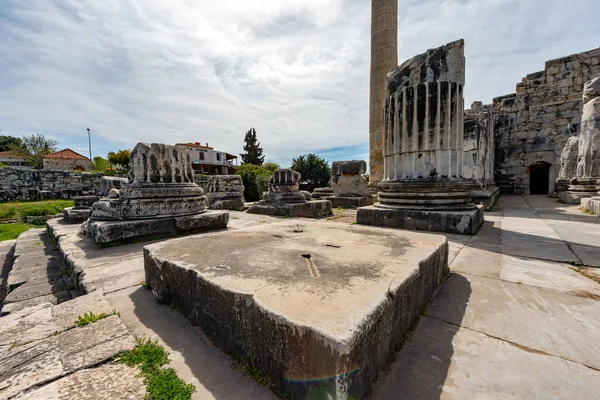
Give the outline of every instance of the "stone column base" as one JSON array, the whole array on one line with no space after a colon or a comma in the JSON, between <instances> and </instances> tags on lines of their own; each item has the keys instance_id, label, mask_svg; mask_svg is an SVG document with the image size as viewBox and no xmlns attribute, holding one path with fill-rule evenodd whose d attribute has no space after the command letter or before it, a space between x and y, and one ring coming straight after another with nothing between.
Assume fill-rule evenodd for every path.
<instances>
[{"instance_id":1,"label":"stone column base","mask_svg":"<svg viewBox=\"0 0 600 400\"><path fill-rule=\"evenodd\" d=\"M587 192L581 191L573 192L575 191L567 191L565 192L560 192L558 196L560 202L568 204L580 204L581 200L585 198L590 198L597 195L596 191Z\"/></svg>"},{"instance_id":2,"label":"stone column base","mask_svg":"<svg viewBox=\"0 0 600 400\"><path fill-rule=\"evenodd\" d=\"M472 196L472 202L477 205L482 205L485 211L490 211L500 196L501 192L499 187L495 185L476 189L471 192Z\"/></svg>"},{"instance_id":3,"label":"stone column base","mask_svg":"<svg viewBox=\"0 0 600 400\"><path fill-rule=\"evenodd\" d=\"M331 201L333 209L339 207L345 208L356 208L361 207L368 206L373 204L373 196L364 196L360 197L326 197L322 199Z\"/></svg>"},{"instance_id":4,"label":"stone column base","mask_svg":"<svg viewBox=\"0 0 600 400\"><path fill-rule=\"evenodd\" d=\"M142 240L149 240L180 235L196 233L226 228L229 221L229 212L209 211L208 212L186 216L153 218L154 219L134 220L110 221L89 220L84 223L82 227L85 235L101 247L124 244Z\"/></svg>"},{"instance_id":5,"label":"stone column base","mask_svg":"<svg viewBox=\"0 0 600 400\"><path fill-rule=\"evenodd\" d=\"M587 198L583 198L580 200L581 208L582 210L587 211L597 216L600 216L600 196L595 197Z\"/></svg>"},{"instance_id":6,"label":"stone column base","mask_svg":"<svg viewBox=\"0 0 600 400\"><path fill-rule=\"evenodd\" d=\"M316 218L326 217L332 214L332 206L330 201L326 200L318 200L302 203L270 203L262 202L252 205L248 211L248 213L255 214L260 214L276 216L293 217Z\"/></svg>"},{"instance_id":7,"label":"stone column base","mask_svg":"<svg viewBox=\"0 0 600 400\"><path fill-rule=\"evenodd\" d=\"M63 217L64 221L68 224L76 224L85 222L89 218L91 213L91 209L78 209L71 207L63 209Z\"/></svg>"},{"instance_id":8,"label":"stone column base","mask_svg":"<svg viewBox=\"0 0 600 400\"><path fill-rule=\"evenodd\" d=\"M379 208L375 206L362 207L358 209L357 218L357 224L376 226L393 227L407 229L443 232L474 235L482 225L484 220L484 211L483 206L479 206L475 209L462 211L418 210L386 208Z\"/></svg>"}]
</instances>

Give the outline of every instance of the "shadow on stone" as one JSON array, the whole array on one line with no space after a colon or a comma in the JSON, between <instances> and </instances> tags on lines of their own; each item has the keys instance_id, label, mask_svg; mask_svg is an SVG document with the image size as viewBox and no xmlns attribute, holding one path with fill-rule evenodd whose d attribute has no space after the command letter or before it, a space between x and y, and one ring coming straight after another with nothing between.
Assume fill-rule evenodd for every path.
<instances>
[{"instance_id":1,"label":"shadow on stone","mask_svg":"<svg viewBox=\"0 0 600 400\"><path fill-rule=\"evenodd\" d=\"M453 340L460 327L427 316L426 309L414 328L409 334L407 340L393 356L387 366L374 384L372 393L366 399L371 400L396 399L429 400L440 399L448 376L452 358L454 353ZM452 299L446 299L440 296L435 297L430 305L436 302L452 301L453 311L459 314L454 317L458 321L462 321L468 300L472 292L469 280L463 276L451 273L445 284L451 279L458 290L452 291ZM442 294L442 285L437 293Z\"/></svg>"}]
</instances>

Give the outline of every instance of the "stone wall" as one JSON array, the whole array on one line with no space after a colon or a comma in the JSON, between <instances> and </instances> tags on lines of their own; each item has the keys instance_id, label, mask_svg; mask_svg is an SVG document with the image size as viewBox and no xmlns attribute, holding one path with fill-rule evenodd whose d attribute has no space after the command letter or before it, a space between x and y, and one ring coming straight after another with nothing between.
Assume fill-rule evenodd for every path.
<instances>
[{"instance_id":1,"label":"stone wall","mask_svg":"<svg viewBox=\"0 0 600 400\"><path fill-rule=\"evenodd\" d=\"M92 171L93 167L92 163L87 160L65 159L43 158L43 166L44 170L56 170L71 171L75 170L88 171Z\"/></svg>"},{"instance_id":2,"label":"stone wall","mask_svg":"<svg viewBox=\"0 0 600 400\"><path fill-rule=\"evenodd\" d=\"M496 182L501 188L503 193L516 194L530 194L530 172L538 166L549 166L548 191L550 195L554 190L554 181L559 176L561 152L570 136L578 131L583 105L581 100L584 83L596 76L600 75L600 48L593 50L546 62L544 70L527 76L516 87L516 93L494 98L493 103L495 127Z\"/></svg>"},{"instance_id":3,"label":"stone wall","mask_svg":"<svg viewBox=\"0 0 600 400\"><path fill-rule=\"evenodd\" d=\"M101 174L82 173L80 174L72 172L52 170L25 170L8 167L0 168L0 201L19 200L36 200L62 198L70 198L74 196L80 195L85 192L96 191L100 183Z\"/></svg>"},{"instance_id":4,"label":"stone wall","mask_svg":"<svg viewBox=\"0 0 600 400\"><path fill-rule=\"evenodd\" d=\"M473 179L482 185L489 185L494 183L494 163L495 159L494 146L494 123L492 107L488 105L484 106L481 102L474 102L469 110L465 110L464 123L463 149L464 153L463 177L469 179Z\"/></svg>"}]
</instances>

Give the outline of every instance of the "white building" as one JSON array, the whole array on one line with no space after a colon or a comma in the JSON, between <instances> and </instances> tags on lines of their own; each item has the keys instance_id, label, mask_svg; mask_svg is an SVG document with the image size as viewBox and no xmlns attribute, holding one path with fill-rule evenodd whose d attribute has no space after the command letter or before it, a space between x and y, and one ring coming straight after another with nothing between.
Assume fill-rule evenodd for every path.
<instances>
[{"instance_id":1,"label":"white building","mask_svg":"<svg viewBox=\"0 0 600 400\"><path fill-rule=\"evenodd\" d=\"M194 143L178 143L177 146L181 146L187 148L190 153L194 170L197 173L224 175L232 174L237 166L237 156L224 152L217 151L207 145L203 145L199 142Z\"/></svg>"}]
</instances>

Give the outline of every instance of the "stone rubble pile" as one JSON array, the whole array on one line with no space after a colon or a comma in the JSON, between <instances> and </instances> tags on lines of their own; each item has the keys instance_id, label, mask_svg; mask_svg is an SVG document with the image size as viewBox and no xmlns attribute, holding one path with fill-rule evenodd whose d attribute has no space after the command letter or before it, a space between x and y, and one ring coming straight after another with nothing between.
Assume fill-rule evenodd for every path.
<instances>
[{"instance_id":1,"label":"stone rubble pile","mask_svg":"<svg viewBox=\"0 0 600 400\"><path fill-rule=\"evenodd\" d=\"M241 176L237 175L215 175L209 177L207 198L209 208L217 210L223 209L240 211L244 209L244 196L243 198L244 188Z\"/></svg>"},{"instance_id":2,"label":"stone rubble pile","mask_svg":"<svg viewBox=\"0 0 600 400\"><path fill-rule=\"evenodd\" d=\"M351 161L336 161L332 163L332 190L335 196L329 197L323 197L323 199L330 200L333 207L356 207L367 206L373 204L373 199L366 178L363 176L366 172L366 162L362 160L353 160Z\"/></svg>"},{"instance_id":3,"label":"stone rubble pile","mask_svg":"<svg viewBox=\"0 0 600 400\"><path fill-rule=\"evenodd\" d=\"M331 215L331 202L327 200L322 200L308 201L305 195L299 189L299 184L302 176L296 171L289 169L278 169L270 179L268 191L264 193L261 201L251 207L248 211L249 213L291 217L297 217L318 218Z\"/></svg>"}]
</instances>

